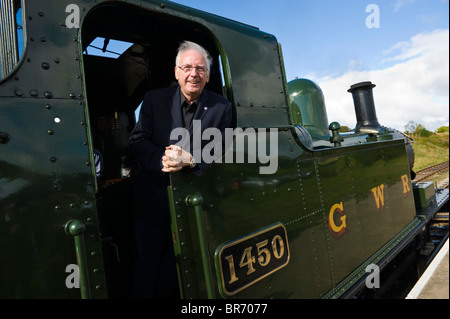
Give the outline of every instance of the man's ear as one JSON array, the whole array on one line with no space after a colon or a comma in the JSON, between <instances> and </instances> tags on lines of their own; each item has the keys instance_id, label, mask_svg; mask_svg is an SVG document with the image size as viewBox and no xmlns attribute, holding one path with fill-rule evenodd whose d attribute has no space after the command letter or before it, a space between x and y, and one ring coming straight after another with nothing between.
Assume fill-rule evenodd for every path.
<instances>
[{"instance_id":1,"label":"man's ear","mask_svg":"<svg viewBox=\"0 0 450 319\"><path fill-rule=\"evenodd\" d=\"M176 80L179 80L177 72L177 68L178 69L176 65L174 71L175 72L175 76Z\"/></svg>"}]
</instances>

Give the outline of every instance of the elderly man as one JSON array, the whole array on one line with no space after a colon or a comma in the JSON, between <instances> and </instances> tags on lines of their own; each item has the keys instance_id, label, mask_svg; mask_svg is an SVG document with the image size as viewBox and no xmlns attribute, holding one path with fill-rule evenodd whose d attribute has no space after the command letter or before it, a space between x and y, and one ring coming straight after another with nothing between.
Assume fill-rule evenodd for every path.
<instances>
[{"instance_id":1,"label":"elderly man","mask_svg":"<svg viewBox=\"0 0 450 319\"><path fill-rule=\"evenodd\" d=\"M170 139L172 129L185 128L192 137L193 129L192 120L200 120L202 130L211 127L218 128L224 134L225 128L232 126L232 107L230 102L221 96L204 89L209 79L212 60L207 51L196 43L185 41L180 45L176 59L175 76L178 82L178 86L154 90L146 93L141 109L139 119L129 138L130 150L137 159L140 167L135 186L135 235L136 245L134 298L169 298L175 296L178 288L175 261L170 230L170 218L167 194L167 187L170 182L168 173L184 170L194 174L199 174L207 168L209 164L194 160L192 149L184 149L176 144L180 141ZM202 141L204 145L209 141Z\"/></svg>"}]
</instances>

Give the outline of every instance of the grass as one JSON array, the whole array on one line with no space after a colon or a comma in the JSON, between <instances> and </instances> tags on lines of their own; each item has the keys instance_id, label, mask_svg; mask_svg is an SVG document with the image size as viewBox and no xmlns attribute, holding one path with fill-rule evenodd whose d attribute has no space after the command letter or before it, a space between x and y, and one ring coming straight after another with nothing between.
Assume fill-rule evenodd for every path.
<instances>
[{"instance_id":1,"label":"grass","mask_svg":"<svg viewBox=\"0 0 450 319\"><path fill-rule=\"evenodd\" d=\"M443 133L438 133L434 134L429 137L413 137L415 141L412 145L415 153L415 157L414 172L419 170L430 166L436 164L449 160L449 132L445 132Z\"/></svg>"}]
</instances>

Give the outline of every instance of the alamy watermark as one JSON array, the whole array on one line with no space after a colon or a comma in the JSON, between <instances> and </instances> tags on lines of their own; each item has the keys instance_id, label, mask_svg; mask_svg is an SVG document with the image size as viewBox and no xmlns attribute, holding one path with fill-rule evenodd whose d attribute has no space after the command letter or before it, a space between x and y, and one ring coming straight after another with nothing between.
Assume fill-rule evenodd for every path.
<instances>
[{"instance_id":1,"label":"alamy watermark","mask_svg":"<svg viewBox=\"0 0 450 319\"><path fill-rule=\"evenodd\" d=\"M66 287L70 289L75 288L80 288L80 283L79 268L77 264L68 264L66 267L65 272L70 274L66 277L65 283Z\"/></svg>"},{"instance_id":2,"label":"alamy watermark","mask_svg":"<svg viewBox=\"0 0 450 319\"><path fill-rule=\"evenodd\" d=\"M65 12L70 14L66 17L65 23L68 29L69 28L79 28L80 20L80 9L78 5L74 4L70 4L66 6L65 11Z\"/></svg>"},{"instance_id":3,"label":"alamy watermark","mask_svg":"<svg viewBox=\"0 0 450 319\"><path fill-rule=\"evenodd\" d=\"M185 149L193 149L192 155L195 159L197 163L203 162L207 164L218 163L257 163L257 159L260 164L267 165L259 167L259 174L274 174L278 168L278 128L270 128L226 128L224 134L217 128L211 127L201 130L201 120L193 120L193 136L191 137L189 131L184 128L176 128L171 131L170 140L180 140L175 144ZM209 141L207 144L202 147L202 141ZM247 154L247 162L244 155ZM236 153L236 158L233 157Z\"/></svg>"},{"instance_id":4,"label":"alamy watermark","mask_svg":"<svg viewBox=\"0 0 450 319\"><path fill-rule=\"evenodd\" d=\"M380 9L378 5L374 4L368 4L365 9L366 13L370 13L366 18L365 23L366 27L370 29L373 28L380 28Z\"/></svg>"},{"instance_id":5,"label":"alamy watermark","mask_svg":"<svg viewBox=\"0 0 450 319\"><path fill-rule=\"evenodd\" d=\"M369 264L365 269L366 272L369 273L365 281L366 287L370 289L376 289L380 288L380 271L379 267L375 264Z\"/></svg>"}]
</instances>

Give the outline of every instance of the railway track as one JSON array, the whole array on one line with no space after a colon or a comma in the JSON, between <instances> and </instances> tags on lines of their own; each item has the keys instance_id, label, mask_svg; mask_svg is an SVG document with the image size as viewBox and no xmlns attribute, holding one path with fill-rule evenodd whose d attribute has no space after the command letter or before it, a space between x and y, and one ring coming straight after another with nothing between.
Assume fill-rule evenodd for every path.
<instances>
[{"instance_id":1,"label":"railway track","mask_svg":"<svg viewBox=\"0 0 450 319\"><path fill-rule=\"evenodd\" d=\"M417 171L414 180L411 182L418 182L429 181L436 176L444 173L447 172L446 177L447 178L443 178L441 182L444 187L438 187L441 188L448 188L449 183L448 180L449 161L448 161L433 165L424 169Z\"/></svg>"},{"instance_id":2,"label":"railway track","mask_svg":"<svg viewBox=\"0 0 450 319\"><path fill-rule=\"evenodd\" d=\"M416 171L416 176L413 182L433 181L436 185L436 187L441 189L449 187L449 160L426 168L417 172ZM430 232L430 237L431 241L434 245L438 245L444 241L448 238L449 232L449 214L448 210L441 212L437 212L431 221L429 226Z\"/></svg>"},{"instance_id":3,"label":"railway track","mask_svg":"<svg viewBox=\"0 0 450 319\"><path fill-rule=\"evenodd\" d=\"M420 265L421 270L418 270L419 277L416 277L414 272L409 273L403 277L403 285L404 290L400 289L398 294L393 298L405 298L425 270L430 264L445 242L449 236L449 217L448 204L443 209L435 213L427 225L428 231L428 239L420 249L420 254L422 257ZM412 181L413 183L424 182L433 182L438 189L449 188L449 160L423 169L416 172L416 176Z\"/></svg>"}]
</instances>

